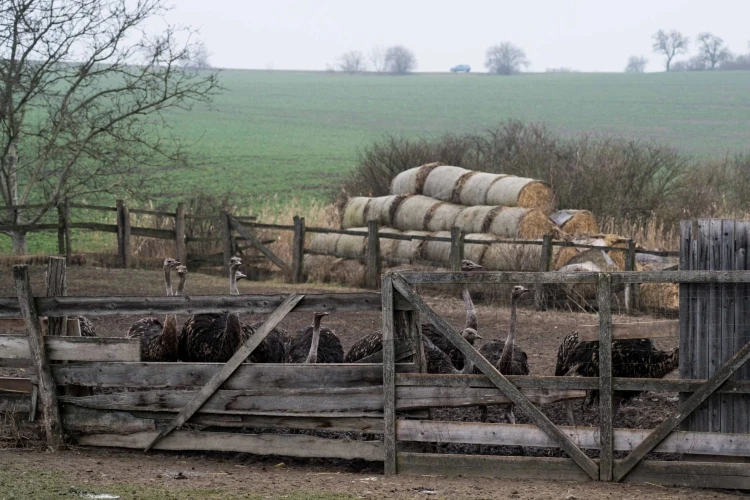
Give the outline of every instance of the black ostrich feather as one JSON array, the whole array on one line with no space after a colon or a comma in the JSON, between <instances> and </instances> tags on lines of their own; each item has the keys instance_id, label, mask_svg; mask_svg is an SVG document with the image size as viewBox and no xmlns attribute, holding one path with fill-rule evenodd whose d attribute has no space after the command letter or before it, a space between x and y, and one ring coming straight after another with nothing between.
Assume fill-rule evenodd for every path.
<instances>
[{"instance_id":1,"label":"black ostrich feather","mask_svg":"<svg viewBox=\"0 0 750 500\"><path fill-rule=\"evenodd\" d=\"M81 336L86 337L95 337L96 335L95 329L94 325L91 320L83 316L78 316L79 323Z\"/></svg>"},{"instance_id":2,"label":"black ostrich feather","mask_svg":"<svg viewBox=\"0 0 750 500\"><path fill-rule=\"evenodd\" d=\"M194 362L225 362L230 359L243 343L244 336L241 329L236 335L226 331L228 315L219 313L207 313L191 316L184 325L181 332L178 345L179 360Z\"/></svg>"},{"instance_id":3,"label":"black ostrich feather","mask_svg":"<svg viewBox=\"0 0 750 500\"><path fill-rule=\"evenodd\" d=\"M163 329L163 324L159 319L152 317L148 317L137 320L129 329L126 335L127 338L136 338L144 336L151 336L160 334Z\"/></svg>"},{"instance_id":4,"label":"black ostrich feather","mask_svg":"<svg viewBox=\"0 0 750 500\"><path fill-rule=\"evenodd\" d=\"M505 340L493 340L482 345L479 351L502 375L529 375L528 357L526 353L521 349L514 345L511 357L511 361L505 365L501 365L500 360L505 344ZM476 368L474 368L474 374L482 373Z\"/></svg>"},{"instance_id":5,"label":"black ostrich feather","mask_svg":"<svg viewBox=\"0 0 750 500\"><path fill-rule=\"evenodd\" d=\"M342 345L339 339L331 329L326 327L320 327L320 338L317 356L317 363L344 363L344 354ZM305 363L310 352L312 342L313 326L308 326L291 339L285 357L285 363Z\"/></svg>"}]
</instances>

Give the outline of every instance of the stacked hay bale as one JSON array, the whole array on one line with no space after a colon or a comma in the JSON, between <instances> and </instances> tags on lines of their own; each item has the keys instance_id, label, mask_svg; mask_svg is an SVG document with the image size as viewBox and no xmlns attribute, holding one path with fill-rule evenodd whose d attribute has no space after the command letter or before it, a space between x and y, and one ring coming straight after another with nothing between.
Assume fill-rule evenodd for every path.
<instances>
[{"instance_id":1,"label":"stacked hay bale","mask_svg":"<svg viewBox=\"0 0 750 500\"><path fill-rule=\"evenodd\" d=\"M549 216L559 229L569 235L576 236L599 233L599 228L595 218L591 212L586 210L560 210Z\"/></svg>"}]
</instances>

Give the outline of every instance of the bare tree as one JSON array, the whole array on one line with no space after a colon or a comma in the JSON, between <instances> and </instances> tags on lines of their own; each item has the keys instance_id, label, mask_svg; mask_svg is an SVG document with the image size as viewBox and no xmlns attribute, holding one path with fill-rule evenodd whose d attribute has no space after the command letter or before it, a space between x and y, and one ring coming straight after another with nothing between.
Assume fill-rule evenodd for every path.
<instances>
[{"instance_id":1,"label":"bare tree","mask_svg":"<svg viewBox=\"0 0 750 500\"><path fill-rule=\"evenodd\" d=\"M200 46L191 39L191 32L166 25L157 35L145 35L145 25L166 14L165 0L3 0L0 4L0 183L0 198L7 207L41 201L59 204L64 198L105 193L143 193L165 169L183 165L185 161L180 142L171 136L162 116L164 111L172 108L189 109L195 102L208 101L219 87L218 74L184 71L182 65ZM50 208L46 206L32 210L0 209L0 222L17 227L9 231L14 253L21 254L26 252L26 234L22 226L37 223Z\"/></svg>"},{"instance_id":2,"label":"bare tree","mask_svg":"<svg viewBox=\"0 0 750 500\"><path fill-rule=\"evenodd\" d=\"M385 57L386 52L384 48L377 45L372 47L368 58L373 67L374 71L380 73L385 72L386 68Z\"/></svg>"},{"instance_id":3,"label":"bare tree","mask_svg":"<svg viewBox=\"0 0 750 500\"><path fill-rule=\"evenodd\" d=\"M351 51L340 56L338 66L344 73L355 74L360 73L366 70L365 56L359 51Z\"/></svg>"},{"instance_id":4,"label":"bare tree","mask_svg":"<svg viewBox=\"0 0 750 500\"><path fill-rule=\"evenodd\" d=\"M416 58L413 52L406 47L398 45L396 46L389 47L385 53L384 61L386 71L395 74L402 75L410 73L415 69L417 65Z\"/></svg>"},{"instance_id":5,"label":"bare tree","mask_svg":"<svg viewBox=\"0 0 750 500\"><path fill-rule=\"evenodd\" d=\"M204 43L199 43L192 52L187 52L187 58L184 65L186 70L187 69L198 71L211 69L213 67L210 63L210 56Z\"/></svg>"},{"instance_id":6,"label":"bare tree","mask_svg":"<svg viewBox=\"0 0 750 500\"><path fill-rule=\"evenodd\" d=\"M648 63L648 59L643 56L630 56L627 63L625 70L626 73L641 73L645 72L645 68Z\"/></svg>"},{"instance_id":7,"label":"bare tree","mask_svg":"<svg viewBox=\"0 0 750 500\"><path fill-rule=\"evenodd\" d=\"M699 56L705 63L706 69L714 70L721 63L731 59L731 53L724 43L723 39L706 32L698 34L697 41L699 44Z\"/></svg>"},{"instance_id":8,"label":"bare tree","mask_svg":"<svg viewBox=\"0 0 750 500\"><path fill-rule=\"evenodd\" d=\"M505 42L491 47L487 49L486 56L485 67L492 73L505 75L509 75L519 73L522 67L526 67L530 64L523 50L509 42Z\"/></svg>"},{"instance_id":9,"label":"bare tree","mask_svg":"<svg viewBox=\"0 0 750 500\"><path fill-rule=\"evenodd\" d=\"M682 71L704 71L709 69L705 60L700 56L695 56L687 60L683 60L677 61L672 64L671 71L675 72Z\"/></svg>"},{"instance_id":10,"label":"bare tree","mask_svg":"<svg viewBox=\"0 0 750 500\"><path fill-rule=\"evenodd\" d=\"M670 71L671 63L675 56L686 53L689 45L689 39L676 30L672 30L668 32L660 30L653 35L653 52L662 53L666 56L666 72Z\"/></svg>"}]
</instances>

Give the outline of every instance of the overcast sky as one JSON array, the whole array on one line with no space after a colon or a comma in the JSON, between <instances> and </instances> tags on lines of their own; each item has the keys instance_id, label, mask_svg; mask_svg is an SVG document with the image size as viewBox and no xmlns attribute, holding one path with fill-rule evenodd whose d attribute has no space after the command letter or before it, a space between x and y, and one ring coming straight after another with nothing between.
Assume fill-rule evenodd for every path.
<instances>
[{"instance_id":1,"label":"overcast sky","mask_svg":"<svg viewBox=\"0 0 750 500\"><path fill-rule=\"evenodd\" d=\"M208 48L213 66L231 68L323 70L347 50L360 50L366 53L375 45L403 44L415 52L419 71L444 71L459 63L471 64L473 70L483 70L484 54L488 46L508 40L522 47L531 61L530 71L543 71L548 68L567 67L587 72L622 71L629 55L645 55L649 60L648 71L662 70L662 58L651 51L651 35L659 29L677 29L691 37L691 55L696 53L695 35L708 31L723 38L734 52L747 53L750 39L750 0L455 0L451 1L405 0L375 0L364 2L357 0L175 0L175 9L168 14L167 21L197 27Z\"/></svg>"}]
</instances>

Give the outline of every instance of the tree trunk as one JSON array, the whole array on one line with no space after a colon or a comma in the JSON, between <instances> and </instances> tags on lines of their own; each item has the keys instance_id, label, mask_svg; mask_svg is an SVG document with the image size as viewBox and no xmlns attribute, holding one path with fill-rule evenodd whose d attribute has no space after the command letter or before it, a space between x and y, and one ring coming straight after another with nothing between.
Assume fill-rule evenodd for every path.
<instances>
[{"instance_id":1,"label":"tree trunk","mask_svg":"<svg viewBox=\"0 0 750 500\"><path fill-rule=\"evenodd\" d=\"M12 240L12 250L14 255L26 255L27 251L27 233L15 231L11 231L10 233Z\"/></svg>"}]
</instances>

